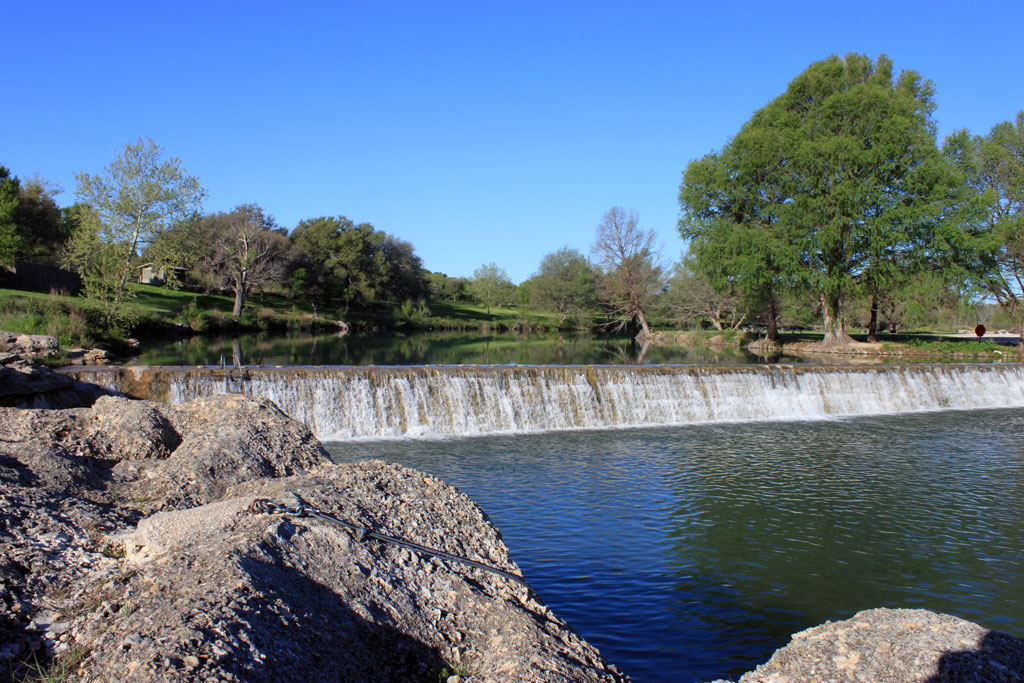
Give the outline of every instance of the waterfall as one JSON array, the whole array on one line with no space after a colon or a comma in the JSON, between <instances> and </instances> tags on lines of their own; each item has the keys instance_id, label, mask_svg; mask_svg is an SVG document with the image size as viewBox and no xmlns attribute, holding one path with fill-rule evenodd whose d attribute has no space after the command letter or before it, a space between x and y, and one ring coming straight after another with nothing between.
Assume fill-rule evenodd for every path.
<instances>
[{"instance_id":1,"label":"waterfall","mask_svg":"<svg viewBox=\"0 0 1024 683\"><path fill-rule=\"evenodd\" d=\"M780 366L478 366L247 368L243 371L173 368L124 368L119 379L90 377L87 371L79 376L145 398L158 398L175 403L232 389L272 399L289 415L306 423L320 439L464 436L553 430L690 424L726 421L785 420L952 409L1024 407L1024 368L1017 365L925 365L860 367Z\"/></svg>"}]
</instances>

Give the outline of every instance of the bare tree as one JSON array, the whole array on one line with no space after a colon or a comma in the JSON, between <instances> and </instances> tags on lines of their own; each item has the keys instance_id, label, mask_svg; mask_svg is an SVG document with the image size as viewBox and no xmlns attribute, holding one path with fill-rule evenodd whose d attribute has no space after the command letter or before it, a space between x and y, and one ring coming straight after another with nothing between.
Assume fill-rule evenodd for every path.
<instances>
[{"instance_id":1,"label":"bare tree","mask_svg":"<svg viewBox=\"0 0 1024 683\"><path fill-rule=\"evenodd\" d=\"M233 315L240 316L249 291L282 280L286 270L290 241L282 229L277 228L273 218L255 204L237 206L231 213L221 213L205 216L200 223L200 231L207 246L199 260L198 269L203 277L208 279L216 288L233 290L235 297Z\"/></svg>"},{"instance_id":2,"label":"bare tree","mask_svg":"<svg viewBox=\"0 0 1024 683\"><path fill-rule=\"evenodd\" d=\"M665 272L660 248L655 245L655 234L653 230L643 230L638 227L638 212L631 210L627 211L620 207L612 207L604 216L597 229L597 239L591 250L601 271L599 290L602 298L615 322L615 330L621 330L634 320L640 325L639 338L645 339L652 336L644 311L665 285Z\"/></svg>"}]
</instances>

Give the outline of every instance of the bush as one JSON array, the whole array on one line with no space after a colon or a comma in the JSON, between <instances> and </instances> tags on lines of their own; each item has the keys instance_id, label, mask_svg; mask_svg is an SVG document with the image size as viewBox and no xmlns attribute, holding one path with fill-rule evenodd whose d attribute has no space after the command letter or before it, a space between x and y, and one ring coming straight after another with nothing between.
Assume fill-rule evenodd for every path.
<instances>
[{"instance_id":1,"label":"bush","mask_svg":"<svg viewBox=\"0 0 1024 683\"><path fill-rule=\"evenodd\" d=\"M427 327L429 324L431 312L424 301L416 302L412 300L406 300L398 307L394 309L393 314L396 325L407 327Z\"/></svg>"}]
</instances>

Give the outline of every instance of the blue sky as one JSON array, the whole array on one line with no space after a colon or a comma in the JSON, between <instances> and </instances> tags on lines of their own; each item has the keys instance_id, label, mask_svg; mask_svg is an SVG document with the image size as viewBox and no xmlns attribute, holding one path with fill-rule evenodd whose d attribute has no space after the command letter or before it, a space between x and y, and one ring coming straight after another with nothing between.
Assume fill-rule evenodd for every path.
<instances>
[{"instance_id":1,"label":"blue sky","mask_svg":"<svg viewBox=\"0 0 1024 683\"><path fill-rule=\"evenodd\" d=\"M940 137L962 127L981 134L1024 109L1024 50L1020 50L1024 2L882 2L838 3L532 2L297 2L141 2L24 0L4 6L4 99L0 106L0 162L22 178L37 174L64 187L59 203L72 204L76 171L101 172L119 148L141 136L151 137L209 189L206 211L228 210L239 203L257 202L290 229L302 218L342 214L411 242L429 269L467 277L481 264L495 261L518 283L535 272L544 254L566 245L588 252L603 213L616 204L639 211L641 225L656 230L673 261L684 247L676 232L678 186L687 162L722 146L756 110L778 95L812 61L850 52L890 56L898 69L914 69L936 84Z\"/></svg>"}]
</instances>

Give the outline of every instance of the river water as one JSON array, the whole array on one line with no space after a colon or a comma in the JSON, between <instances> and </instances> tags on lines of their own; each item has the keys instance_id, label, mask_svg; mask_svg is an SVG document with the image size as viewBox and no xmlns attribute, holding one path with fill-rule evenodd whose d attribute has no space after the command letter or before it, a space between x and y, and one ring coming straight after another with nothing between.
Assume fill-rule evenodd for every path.
<instances>
[{"instance_id":1,"label":"river water","mask_svg":"<svg viewBox=\"0 0 1024 683\"><path fill-rule=\"evenodd\" d=\"M178 339L147 340L135 365L251 365L312 365L381 366L439 364L526 364L535 365L596 364L696 364L709 365L765 362L764 358L738 347L712 347L675 345L644 347L631 338L582 334L537 333L523 334L493 334L446 332L389 333L384 335L251 334L236 336L200 336ZM773 357L791 363L798 359Z\"/></svg>"},{"instance_id":2,"label":"river water","mask_svg":"<svg viewBox=\"0 0 1024 683\"><path fill-rule=\"evenodd\" d=\"M410 439L327 443L339 462L378 458L425 470L453 483L479 503L501 530L513 556L542 598L638 683L702 681L735 676L763 662L799 630L875 607L925 608L948 613L1024 637L1024 423L1024 408L845 418L811 422L757 422L496 436L426 441Z\"/></svg>"}]
</instances>

